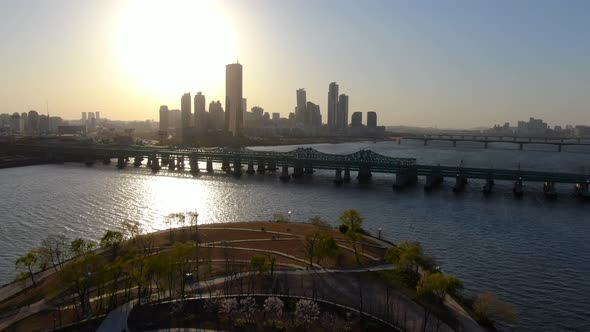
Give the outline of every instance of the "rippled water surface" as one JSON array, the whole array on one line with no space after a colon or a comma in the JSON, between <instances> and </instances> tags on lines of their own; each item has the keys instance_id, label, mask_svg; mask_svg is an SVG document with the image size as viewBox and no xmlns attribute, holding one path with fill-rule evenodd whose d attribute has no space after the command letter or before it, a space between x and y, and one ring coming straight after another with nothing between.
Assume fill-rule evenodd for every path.
<instances>
[{"instance_id":1,"label":"rippled water surface","mask_svg":"<svg viewBox=\"0 0 590 332\"><path fill-rule=\"evenodd\" d=\"M470 181L465 194L453 195L451 181L447 180L439 190L427 194L422 190L423 178L417 187L398 192L391 191L392 176L375 174L371 184L361 185L355 182L338 187L332 185L333 173L319 171L309 178L283 183L274 175L233 177L218 173L194 178L185 172L162 171L156 174L143 167L118 170L113 166L96 165L90 168L80 164L37 166L0 170L0 283L9 282L14 276L14 258L35 246L47 235L62 233L72 238L84 237L96 240L108 229L116 228L126 218L140 220L147 230L165 229L164 216L171 212L198 210L200 223L269 219L272 214L292 211L292 219L303 221L316 214L334 222L345 208L357 208L365 218L366 228L373 231L382 227L384 236L394 241L406 239L421 241L428 252L439 258L444 271L463 278L468 292L491 290L516 306L520 319L512 329L520 331L590 331L590 206L574 198L572 185L558 185L559 197L556 201L545 201L540 183L526 183L524 199L513 199L510 182L498 183L492 196L485 199L481 193L481 181ZM351 153L363 148L391 156L414 157L422 164L458 165L462 159L467 167L518 168L558 171L590 174L590 149L582 147L567 147L559 154L554 146L528 145L523 152L510 143L498 143L485 150L477 144L461 143L455 149L444 143L431 142L426 148L419 142L405 142L400 145L388 143L314 144L317 150L332 153ZM294 147L283 147L260 148L285 151Z\"/></svg>"}]
</instances>

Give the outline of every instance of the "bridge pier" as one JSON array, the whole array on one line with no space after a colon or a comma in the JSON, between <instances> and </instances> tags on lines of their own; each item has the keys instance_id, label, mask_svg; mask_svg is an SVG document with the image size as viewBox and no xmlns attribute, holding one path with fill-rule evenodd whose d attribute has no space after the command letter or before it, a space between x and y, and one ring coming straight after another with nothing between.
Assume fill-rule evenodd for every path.
<instances>
[{"instance_id":1,"label":"bridge pier","mask_svg":"<svg viewBox=\"0 0 590 332\"><path fill-rule=\"evenodd\" d=\"M370 168L370 166L366 165L361 165L360 164L357 178L359 182L368 182L372 176Z\"/></svg>"},{"instance_id":2,"label":"bridge pier","mask_svg":"<svg viewBox=\"0 0 590 332\"><path fill-rule=\"evenodd\" d=\"M237 177L241 176L242 174L241 167L242 169L241 163L241 159L238 157L237 156L234 160L234 168L233 175Z\"/></svg>"},{"instance_id":3,"label":"bridge pier","mask_svg":"<svg viewBox=\"0 0 590 332\"><path fill-rule=\"evenodd\" d=\"M279 178L283 181L289 181L290 179L289 171L288 166L289 165L283 165L282 168L282 172Z\"/></svg>"},{"instance_id":4,"label":"bridge pier","mask_svg":"<svg viewBox=\"0 0 590 332\"><path fill-rule=\"evenodd\" d=\"M453 188L453 192L458 193L464 191L465 188L468 181L468 179L461 175L457 175L456 178L456 182Z\"/></svg>"},{"instance_id":5,"label":"bridge pier","mask_svg":"<svg viewBox=\"0 0 590 332\"><path fill-rule=\"evenodd\" d=\"M314 172L312 165L309 164L304 167L304 171L305 175L312 175Z\"/></svg>"},{"instance_id":6,"label":"bridge pier","mask_svg":"<svg viewBox=\"0 0 590 332\"><path fill-rule=\"evenodd\" d=\"M487 140L484 144L484 149L488 149L488 143Z\"/></svg>"},{"instance_id":7,"label":"bridge pier","mask_svg":"<svg viewBox=\"0 0 590 332\"><path fill-rule=\"evenodd\" d=\"M350 168L349 166L346 166L344 170L344 174L343 181L345 182L349 182L351 181Z\"/></svg>"},{"instance_id":8,"label":"bridge pier","mask_svg":"<svg viewBox=\"0 0 590 332\"><path fill-rule=\"evenodd\" d=\"M415 173L407 172L399 172L401 173L396 173L396 177L395 182L392 187L394 188L392 189L402 189L408 186L415 184L417 181L417 176Z\"/></svg>"},{"instance_id":9,"label":"bridge pier","mask_svg":"<svg viewBox=\"0 0 590 332\"><path fill-rule=\"evenodd\" d=\"M523 187L522 179L520 178L516 180L514 184L513 191L514 196L519 198L522 197L524 192Z\"/></svg>"},{"instance_id":10,"label":"bridge pier","mask_svg":"<svg viewBox=\"0 0 590 332\"><path fill-rule=\"evenodd\" d=\"M213 173L214 171L213 167L213 163L212 159L207 159L206 164L206 171L209 173Z\"/></svg>"},{"instance_id":11,"label":"bridge pier","mask_svg":"<svg viewBox=\"0 0 590 332\"><path fill-rule=\"evenodd\" d=\"M227 173L231 172L231 168L229 159L225 158L222 161L222 170L226 172Z\"/></svg>"},{"instance_id":12,"label":"bridge pier","mask_svg":"<svg viewBox=\"0 0 590 332\"><path fill-rule=\"evenodd\" d=\"M135 158L134 156L134 161L133 166L136 167L140 167L142 163L143 159L143 156L136 156Z\"/></svg>"},{"instance_id":13,"label":"bridge pier","mask_svg":"<svg viewBox=\"0 0 590 332\"><path fill-rule=\"evenodd\" d=\"M160 162L156 155L151 158L150 166L153 172L156 172L160 170L161 169L160 164Z\"/></svg>"},{"instance_id":14,"label":"bridge pier","mask_svg":"<svg viewBox=\"0 0 590 332\"><path fill-rule=\"evenodd\" d=\"M562 144L558 144L558 152L562 152Z\"/></svg>"},{"instance_id":15,"label":"bridge pier","mask_svg":"<svg viewBox=\"0 0 590 332\"><path fill-rule=\"evenodd\" d=\"M168 157L168 169L171 170L175 170L176 166L175 159L174 157L170 157L169 159Z\"/></svg>"},{"instance_id":16,"label":"bridge pier","mask_svg":"<svg viewBox=\"0 0 590 332\"><path fill-rule=\"evenodd\" d=\"M273 173L277 170L276 164L274 160L269 160L268 165L268 171L269 171Z\"/></svg>"},{"instance_id":17,"label":"bridge pier","mask_svg":"<svg viewBox=\"0 0 590 332\"><path fill-rule=\"evenodd\" d=\"M426 139L424 139L424 146L426 146L428 142L428 140Z\"/></svg>"},{"instance_id":18,"label":"bridge pier","mask_svg":"<svg viewBox=\"0 0 590 332\"><path fill-rule=\"evenodd\" d=\"M519 143L519 150L523 150L523 143Z\"/></svg>"},{"instance_id":19,"label":"bridge pier","mask_svg":"<svg viewBox=\"0 0 590 332\"><path fill-rule=\"evenodd\" d=\"M488 177L490 178L486 179L486 182L482 189L482 190L484 194L490 194L492 193L492 189L495 183L492 177Z\"/></svg>"},{"instance_id":20,"label":"bridge pier","mask_svg":"<svg viewBox=\"0 0 590 332\"><path fill-rule=\"evenodd\" d=\"M265 161L263 160L259 160L258 163L257 173L260 174L264 174L266 170L266 168Z\"/></svg>"},{"instance_id":21,"label":"bridge pier","mask_svg":"<svg viewBox=\"0 0 590 332\"><path fill-rule=\"evenodd\" d=\"M457 141L455 140L453 140L453 147L456 147L457 145Z\"/></svg>"},{"instance_id":22,"label":"bridge pier","mask_svg":"<svg viewBox=\"0 0 590 332\"><path fill-rule=\"evenodd\" d=\"M335 180L334 178L333 183L337 185L341 185L343 183L342 174L342 169L338 168L336 168L335 173Z\"/></svg>"},{"instance_id":23,"label":"bridge pier","mask_svg":"<svg viewBox=\"0 0 590 332\"><path fill-rule=\"evenodd\" d=\"M116 167L119 169L121 169L125 167L126 165L125 157L118 157L117 159L117 163Z\"/></svg>"},{"instance_id":24,"label":"bridge pier","mask_svg":"<svg viewBox=\"0 0 590 332\"><path fill-rule=\"evenodd\" d=\"M255 172L254 168L254 164L253 161L249 161L248 164L246 173L250 175L254 174Z\"/></svg>"},{"instance_id":25,"label":"bridge pier","mask_svg":"<svg viewBox=\"0 0 590 332\"><path fill-rule=\"evenodd\" d=\"M294 178L298 178L303 176L304 174L304 167L302 164L298 163L296 163L294 167L294 172L293 170L292 177Z\"/></svg>"},{"instance_id":26,"label":"bridge pier","mask_svg":"<svg viewBox=\"0 0 590 332\"><path fill-rule=\"evenodd\" d=\"M177 169L182 170L184 170L185 166L184 161L184 156L178 156L177 159Z\"/></svg>"},{"instance_id":27,"label":"bridge pier","mask_svg":"<svg viewBox=\"0 0 590 332\"><path fill-rule=\"evenodd\" d=\"M195 175L196 174L197 174L200 172L198 159L197 156L191 155L189 158L189 162L190 172Z\"/></svg>"},{"instance_id":28,"label":"bridge pier","mask_svg":"<svg viewBox=\"0 0 590 332\"><path fill-rule=\"evenodd\" d=\"M557 193L555 190L555 183L552 181L547 181L544 183L543 190L545 197L549 198L553 198L557 197Z\"/></svg>"},{"instance_id":29,"label":"bridge pier","mask_svg":"<svg viewBox=\"0 0 590 332\"><path fill-rule=\"evenodd\" d=\"M103 164L105 165L109 165L111 163L111 159L108 157L104 157L103 160Z\"/></svg>"},{"instance_id":30,"label":"bridge pier","mask_svg":"<svg viewBox=\"0 0 590 332\"><path fill-rule=\"evenodd\" d=\"M401 136L397 141L398 143L398 145L400 145L402 140Z\"/></svg>"}]
</instances>

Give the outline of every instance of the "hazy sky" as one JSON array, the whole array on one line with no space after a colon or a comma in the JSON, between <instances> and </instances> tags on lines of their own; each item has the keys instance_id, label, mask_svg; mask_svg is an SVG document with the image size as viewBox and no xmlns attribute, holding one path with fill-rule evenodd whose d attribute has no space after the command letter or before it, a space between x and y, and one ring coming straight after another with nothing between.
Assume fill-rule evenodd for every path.
<instances>
[{"instance_id":1,"label":"hazy sky","mask_svg":"<svg viewBox=\"0 0 590 332\"><path fill-rule=\"evenodd\" d=\"M328 84L337 81L341 92L350 95L349 111L378 111L379 124L451 127L470 127L540 117L552 124L590 124L590 2L585 0L549 1L475 1L471 0L427 1L328 1L247 0L217 1L169 0L165 1L71 0L0 0L0 112L44 111L47 99L50 113L68 118L79 118L80 111L101 111L102 116L114 119L157 119L160 104L179 109L181 93L203 91L209 104L212 99L224 101L224 64L239 60L244 66L244 92L249 108L256 105L285 116L294 109L296 88L306 88L308 99L319 104L326 121Z\"/></svg>"}]
</instances>

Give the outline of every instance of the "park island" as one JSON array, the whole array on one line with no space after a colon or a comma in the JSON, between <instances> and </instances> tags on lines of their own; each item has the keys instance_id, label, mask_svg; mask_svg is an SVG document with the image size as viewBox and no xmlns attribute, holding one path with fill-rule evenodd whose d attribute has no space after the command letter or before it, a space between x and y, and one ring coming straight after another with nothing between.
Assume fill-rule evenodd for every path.
<instances>
[{"instance_id":1,"label":"park island","mask_svg":"<svg viewBox=\"0 0 590 332\"><path fill-rule=\"evenodd\" d=\"M177 328L187 328L222 331L494 331L494 322L509 322L516 318L513 309L491 293L464 295L462 280L442 272L435 259L424 252L420 243L404 241L394 245L379 234L370 234L363 229L363 217L355 210L350 209L343 212L339 219L331 223L315 217L304 223L290 221L288 216L276 214L268 221L213 224L200 223L196 212L169 214L166 219L169 229L153 233L143 233L139 222L125 220L120 230L108 230L98 243L83 239L69 239L63 236L48 236L39 247L16 259L17 280L0 288L0 329L10 331L139 331Z\"/></svg>"}]
</instances>

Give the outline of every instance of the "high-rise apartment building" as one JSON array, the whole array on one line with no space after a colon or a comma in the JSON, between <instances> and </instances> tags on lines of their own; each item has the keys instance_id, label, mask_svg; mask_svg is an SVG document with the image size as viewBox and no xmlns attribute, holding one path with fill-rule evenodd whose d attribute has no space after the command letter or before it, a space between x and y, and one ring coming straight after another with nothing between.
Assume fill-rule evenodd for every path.
<instances>
[{"instance_id":1,"label":"high-rise apartment building","mask_svg":"<svg viewBox=\"0 0 590 332\"><path fill-rule=\"evenodd\" d=\"M192 110L191 104L192 106L191 94L189 93L185 93L181 98L181 126L183 129L191 126L190 122Z\"/></svg>"},{"instance_id":2,"label":"high-rise apartment building","mask_svg":"<svg viewBox=\"0 0 590 332\"><path fill-rule=\"evenodd\" d=\"M35 110L31 110L28 112L27 121L27 130L29 134L36 134L38 133L39 125L39 114Z\"/></svg>"},{"instance_id":3,"label":"high-rise apartment building","mask_svg":"<svg viewBox=\"0 0 590 332\"><path fill-rule=\"evenodd\" d=\"M244 110L242 108L243 99L242 80L242 65L238 63L226 65L226 101L225 105L226 113L225 130L229 132L234 136L240 135L241 128L243 124L243 114Z\"/></svg>"},{"instance_id":4,"label":"high-rise apartment building","mask_svg":"<svg viewBox=\"0 0 590 332\"><path fill-rule=\"evenodd\" d=\"M336 120L336 115L338 107L338 90L339 88L337 82L333 82L329 84L328 103L328 127L330 131L335 131L337 127Z\"/></svg>"},{"instance_id":5,"label":"high-rise apartment building","mask_svg":"<svg viewBox=\"0 0 590 332\"><path fill-rule=\"evenodd\" d=\"M351 118L351 127L354 128L358 128L362 127L362 112L353 112Z\"/></svg>"},{"instance_id":6,"label":"high-rise apartment building","mask_svg":"<svg viewBox=\"0 0 590 332\"><path fill-rule=\"evenodd\" d=\"M99 121L100 119L100 112L98 111L96 111L95 114L96 121Z\"/></svg>"},{"instance_id":7,"label":"high-rise apartment building","mask_svg":"<svg viewBox=\"0 0 590 332\"><path fill-rule=\"evenodd\" d=\"M87 120L87 112L81 112L81 120L84 122L88 121Z\"/></svg>"},{"instance_id":8,"label":"high-rise apartment building","mask_svg":"<svg viewBox=\"0 0 590 332\"><path fill-rule=\"evenodd\" d=\"M376 128L377 126L377 113L372 111L368 112L367 113L367 127L370 128Z\"/></svg>"},{"instance_id":9,"label":"high-rise apartment building","mask_svg":"<svg viewBox=\"0 0 590 332\"><path fill-rule=\"evenodd\" d=\"M303 124L307 125L306 121L307 115L307 104L306 93L305 89L301 88L301 89L296 90L296 94L297 104L295 112L296 122L299 124Z\"/></svg>"},{"instance_id":10,"label":"high-rise apartment building","mask_svg":"<svg viewBox=\"0 0 590 332\"><path fill-rule=\"evenodd\" d=\"M159 129L161 133L168 132L168 131L170 127L170 116L168 106L164 105L161 105L159 111Z\"/></svg>"},{"instance_id":11,"label":"high-rise apartment building","mask_svg":"<svg viewBox=\"0 0 590 332\"><path fill-rule=\"evenodd\" d=\"M348 126L348 105L349 99L347 95L343 94L342 93L339 97L337 107L336 118L335 123L336 121L336 127L338 131L344 131Z\"/></svg>"},{"instance_id":12,"label":"high-rise apartment building","mask_svg":"<svg viewBox=\"0 0 590 332\"><path fill-rule=\"evenodd\" d=\"M207 130L206 119L206 100L204 95L199 91L194 98L194 109L195 117L194 115L195 121L194 125L198 130L199 132L203 132Z\"/></svg>"}]
</instances>

